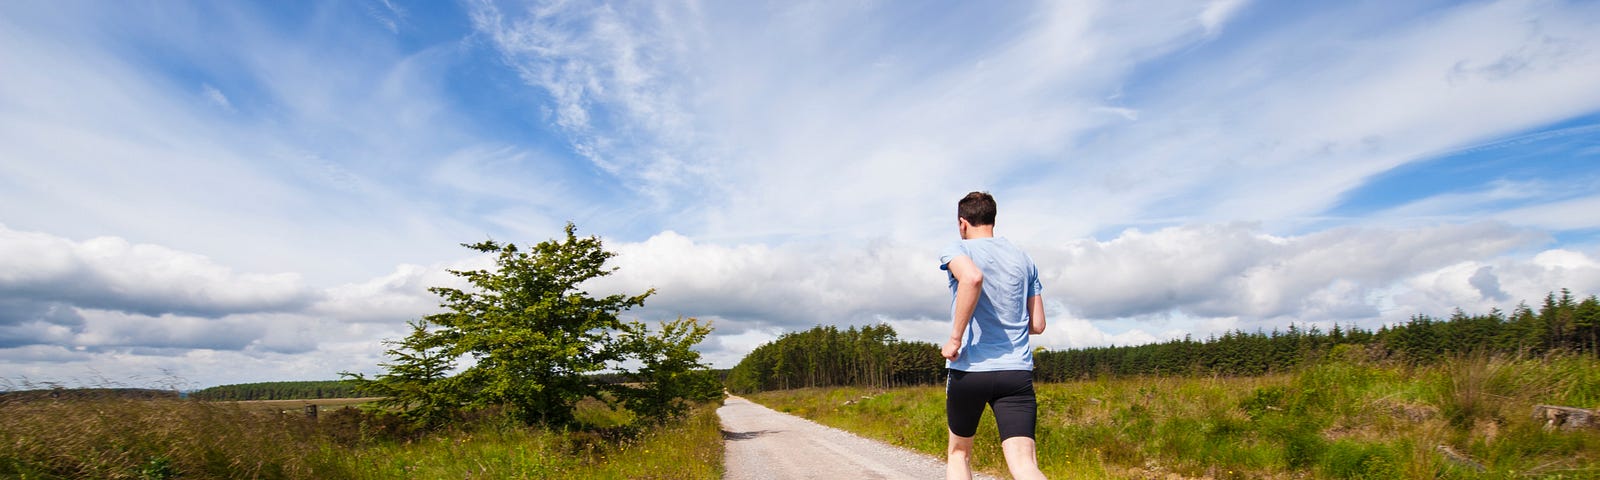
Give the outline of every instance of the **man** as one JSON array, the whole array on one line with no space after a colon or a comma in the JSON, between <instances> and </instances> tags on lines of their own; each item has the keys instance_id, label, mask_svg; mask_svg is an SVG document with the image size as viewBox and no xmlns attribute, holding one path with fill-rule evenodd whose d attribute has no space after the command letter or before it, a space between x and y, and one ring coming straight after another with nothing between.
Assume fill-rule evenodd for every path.
<instances>
[{"instance_id":1,"label":"man","mask_svg":"<svg viewBox=\"0 0 1600 480\"><path fill-rule=\"evenodd\" d=\"M961 239L941 252L941 269L947 271L953 298L953 332L940 353L947 359L947 419L949 431L947 479L971 479L970 457L979 419L988 404L995 416L1007 465L1014 479L1045 479L1037 465L1035 437L1037 406L1032 383L1032 352L1029 346L1029 335L1045 331L1045 316L1036 266L1028 255L1005 239L993 236L997 206L992 196L985 192L971 192L958 202L958 220Z\"/></svg>"}]
</instances>

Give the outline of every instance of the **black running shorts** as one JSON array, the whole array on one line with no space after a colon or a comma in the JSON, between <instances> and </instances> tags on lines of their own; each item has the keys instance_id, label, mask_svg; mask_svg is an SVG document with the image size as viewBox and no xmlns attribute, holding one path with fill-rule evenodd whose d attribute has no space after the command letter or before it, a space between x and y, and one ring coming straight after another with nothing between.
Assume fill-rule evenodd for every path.
<instances>
[{"instance_id":1,"label":"black running shorts","mask_svg":"<svg viewBox=\"0 0 1600 480\"><path fill-rule=\"evenodd\" d=\"M1034 438L1036 422L1037 406L1032 380L1032 372L1023 370L1011 371L967 372L948 369L946 410L948 426L951 432L960 437L973 437L975 433L986 404L992 408L1001 439L1019 436Z\"/></svg>"}]
</instances>

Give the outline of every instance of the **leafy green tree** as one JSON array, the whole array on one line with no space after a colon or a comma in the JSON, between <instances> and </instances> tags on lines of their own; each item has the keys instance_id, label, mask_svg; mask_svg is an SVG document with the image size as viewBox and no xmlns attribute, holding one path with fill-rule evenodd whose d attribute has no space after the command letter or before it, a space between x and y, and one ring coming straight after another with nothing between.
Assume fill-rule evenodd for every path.
<instances>
[{"instance_id":1,"label":"leafy green tree","mask_svg":"<svg viewBox=\"0 0 1600 480\"><path fill-rule=\"evenodd\" d=\"M578 238L571 223L565 227L565 240L541 242L525 253L512 243L502 244L491 240L463 246L496 256L493 270L449 271L467 280L475 289L467 290L444 287L429 288L444 299L442 305L450 312L427 316L426 320L441 327L435 334L449 355L470 355L475 362L456 377L457 388L472 393L470 406L504 405L524 424L571 425L576 404L582 399L600 393L587 376L625 359L628 351L619 334L626 332L618 313L641 304L654 290L635 296L616 294L596 299L578 287L582 282L614 272L603 265L613 254L604 250L598 237Z\"/></svg>"},{"instance_id":2,"label":"leafy green tree","mask_svg":"<svg viewBox=\"0 0 1600 480\"><path fill-rule=\"evenodd\" d=\"M649 335L643 324L633 323L628 326L627 349L636 354L642 365L638 370L625 374L634 383L615 385L613 391L626 407L641 417L655 421L663 421L677 418L686 412L692 403L721 399L723 392L722 383L708 367L700 362L701 354L692 348L704 339L712 330L709 324L702 324L696 318L680 318L674 321L661 323L659 334Z\"/></svg>"},{"instance_id":3,"label":"leafy green tree","mask_svg":"<svg viewBox=\"0 0 1600 480\"><path fill-rule=\"evenodd\" d=\"M623 322L618 314L641 304L654 290L637 295L617 294L598 298L579 288L586 281L613 273L604 263L613 256L596 237L579 238L569 222L564 239L544 241L525 251L514 244L487 241L463 246L495 256L493 269L449 272L466 280L471 288L430 287L446 312L427 316L413 324L413 333L388 352L395 361L383 365L388 371L371 380L355 374L346 374L420 423L436 422L456 411L498 406L522 423L562 427L574 424L576 405L585 398L618 399L647 418L674 418L689 402L721 395L715 376L699 363L699 353L692 350L712 329L691 318L666 323L656 336L638 322ZM595 373L633 363L642 364L635 386L605 385ZM444 377L458 362L468 365L453 376Z\"/></svg>"}]
</instances>

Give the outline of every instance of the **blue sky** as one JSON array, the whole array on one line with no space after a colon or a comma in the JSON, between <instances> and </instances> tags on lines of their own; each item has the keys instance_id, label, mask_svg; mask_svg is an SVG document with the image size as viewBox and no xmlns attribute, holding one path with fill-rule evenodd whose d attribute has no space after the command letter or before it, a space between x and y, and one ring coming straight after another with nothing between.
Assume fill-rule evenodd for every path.
<instances>
[{"instance_id":1,"label":"blue sky","mask_svg":"<svg viewBox=\"0 0 1600 480\"><path fill-rule=\"evenodd\" d=\"M1600 290L1600 39L1600 5L1590 2L1273 2L1238 0L1151 2L370 2L61 2L0 4L0 289L0 364L10 382L210 385L249 381L331 378L339 370L371 371L382 360L380 340L402 336L405 322L437 308L427 287L455 282L444 270L485 264L457 244L489 238L526 244L552 238L568 220L619 252L617 274L590 285L595 292L658 290L636 316L646 321L691 316L713 320L717 330L701 350L726 368L759 343L815 324L891 323L908 339L942 339L948 302L934 254L955 236L953 202L969 190L990 190L1001 202L998 232L1028 249L1042 267L1052 329L1035 340L1051 349L1120 344L1303 324L1376 326L1421 314L1507 309L1566 286L1585 296Z\"/></svg>"}]
</instances>

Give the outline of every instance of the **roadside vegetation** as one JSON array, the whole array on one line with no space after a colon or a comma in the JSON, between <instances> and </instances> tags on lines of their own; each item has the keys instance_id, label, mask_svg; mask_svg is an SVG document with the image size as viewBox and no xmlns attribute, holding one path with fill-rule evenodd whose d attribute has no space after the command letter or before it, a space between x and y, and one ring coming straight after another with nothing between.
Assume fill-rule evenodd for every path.
<instances>
[{"instance_id":1,"label":"roadside vegetation","mask_svg":"<svg viewBox=\"0 0 1600 480\"><path fill-rule=\"evenodd\" d=\"M721 477L723 447L713 402L694 406L681 420L667 423L637 422L630 412L610 408L595 400L581 401L571 429L530 428L489 410L446 427L421 432L397 417L348 408L325 407L316 419L306 417L298 406L274 402L216 402L109 395L52 397L47 394L0 396L0 478L37 479L397 479L648 478L671 479L712 479Z\"/></svg>"},{"instance_id":2,"label":"roadside vegetation","mask_svg":"<svg viewBox=\"0 0 1600 480\"><path fill-rule=\"evenodd\" d=\"M1600 429L1545 429L1545 419L1532 416L1534 405L1553 404L1600 408L1600 362L1593 357L1559 353L1536 357L1466 356L1420 366L1372 360L1356 349L1341 349L1323 360L1288 373L1253 377L1130 377L1038 384L1040 461L1044 471L1053 478L1325 478L1329 479L1450 478L1600 478ZM749 396L753 401L860 434L942 457L946 440L942 388L929 386L891 389L844 387L770 391ZM1005 470L991 416L986 414L979 430L975 467L1002 476Z\"/></svg>"}]
</instances>

